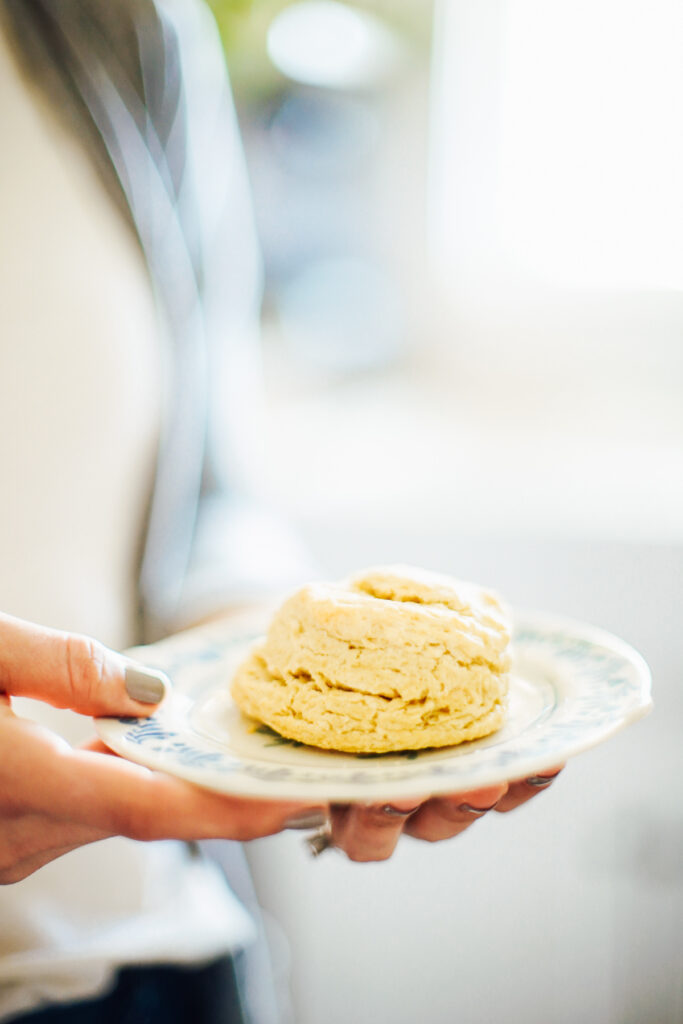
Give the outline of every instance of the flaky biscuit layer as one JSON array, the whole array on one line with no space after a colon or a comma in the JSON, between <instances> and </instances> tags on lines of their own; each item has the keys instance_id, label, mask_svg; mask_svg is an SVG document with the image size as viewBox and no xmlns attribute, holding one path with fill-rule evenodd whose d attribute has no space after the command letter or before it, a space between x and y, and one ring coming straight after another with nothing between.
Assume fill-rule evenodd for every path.
<instances>
[{"instance_id":1,"label":"flaky biscuit layer","mask_svg":"<svg viewBox=\"0 0 683 1024\"><path fill-rule=\"evenodd\" d=\"M368 570L341 584L314 584L301 589L284 603L273 619L265 641L256 647L236 672L231 692L240 709L287 737L322 748L356 752L381 752L449 745L489 734L502 725L507 684L509 630L505 613L496 597L482 588L433 573L402 567Z\"/></svg>"}]
</instances>

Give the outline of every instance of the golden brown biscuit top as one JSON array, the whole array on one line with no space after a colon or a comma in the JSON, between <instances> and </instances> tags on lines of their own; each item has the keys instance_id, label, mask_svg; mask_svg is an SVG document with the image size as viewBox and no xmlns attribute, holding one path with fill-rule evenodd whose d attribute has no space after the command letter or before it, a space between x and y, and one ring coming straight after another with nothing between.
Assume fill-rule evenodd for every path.
<instances>
[{"instance_id":1,"label":"golden brown biscuit top","mask_svg":"<svg viewBox=\"0 0 683 1024\"><path fill-rule=\"evenodd\" d=\"M375 752L447 745L489 734L502 724L508 680L510 631L505 610L495 595L482 587L412 567L392 566L368 569L338 583L316 583L305 586L289 597L275 614L264 642L258 644L236 674L231 692L242 710L291 738L328 749Z\"/></svg>"},{"instance_id":2,"label":"golden brown biscuit top","mask_svg":"<svg viewBox=\"0 0 683 1024\"><path fill-rule=\"evenodd\" d=\"M333 684L350 690L416 697L430 691L441 691L444 685L443 671L449 666L483 663L495 672L505 672L509 664L508 644L510 635L506 614L497 597L483 588L403 566L368 570L340 583L314 583L301 588L284 603L274 618L260 652L272 672L315 677L321 673Z\"/></svg>"}]
</instances>

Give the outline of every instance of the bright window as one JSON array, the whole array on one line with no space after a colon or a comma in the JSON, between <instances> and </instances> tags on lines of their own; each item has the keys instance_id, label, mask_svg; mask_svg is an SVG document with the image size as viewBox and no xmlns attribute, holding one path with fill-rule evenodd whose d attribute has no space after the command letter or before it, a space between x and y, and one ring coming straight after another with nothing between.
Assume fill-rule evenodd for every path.
<instances>
[{"instance_id":1,"label":"bright window","mask_svg":"<svg viewBox=\"0 0 683 1024\"><path fill-rule=\"evenodd\" d=\"M683 278L683 6L679 0L579 0L564 4L535 0L447 0L441 4L435 33L437 58L434 127L434 220L439 260L449 268L465 259L472 274L590 288L682 288Z\"/></svg>"}]
</instances>

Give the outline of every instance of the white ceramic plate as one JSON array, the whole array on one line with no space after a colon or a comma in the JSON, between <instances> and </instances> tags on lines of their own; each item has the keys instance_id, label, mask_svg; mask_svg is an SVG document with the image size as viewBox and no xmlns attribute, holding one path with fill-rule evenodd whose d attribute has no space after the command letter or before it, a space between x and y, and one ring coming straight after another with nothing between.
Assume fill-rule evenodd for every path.
<instances>
[{"instance_id":1,"label":"white ceramic plate","mask_svg":"<svg viewBox=\"0 0 683 1024\"><path fill-rule=\"evenodd\" d=\"M225 627L192 631L135 652L137 658L166 671L174 682L174 690L156 713L148 719L99 719L96 724L100 737L112 750L137 763L167 772L213 790L253 797L333 801L370 801L461 791L540 773L597 744L646 713L651 707L649 669L640 655L617 637L590 626L538 614L517 615L507 724L491 737L453 747L399 754L351 755L319 750L287 740L241 714L228 694L230 675L258 634L246 628L226 634Z\"/></svg>"}]
</instances>

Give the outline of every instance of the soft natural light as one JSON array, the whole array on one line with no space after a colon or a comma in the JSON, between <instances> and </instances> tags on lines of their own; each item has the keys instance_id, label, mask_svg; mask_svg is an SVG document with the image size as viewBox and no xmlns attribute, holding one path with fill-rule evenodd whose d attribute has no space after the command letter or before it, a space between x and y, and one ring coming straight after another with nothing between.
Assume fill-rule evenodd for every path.
<instances>
[{"instance_id":1,"label":"soft natural light","mask_svg":"<svg viewBox=\"0 0 683 1024\"><path fill-rule=\"evenodd\" d=\"M380 80L394 69L398 56L398 43L376 16L333 0L303 0L287 7L274 19L268 32L267 43L268 54L276 67L294 81L319 87L346 88L364 87Z\"/></svg>"},{"instance_id":2,"label":"soft natural light","mask_svg":"<svg viewBox=\"0 0 683 1024\"><path fill-rule=\"evenodd\" d=\"M609 288L681 288L683 281L683 7L677 0L576 0L571 4L548 3L544 0L517 0L485 5L473 0L449 0L441 9L441 64L435 122L437 167L435 215L442 253L477 249L483 265L557 285Z\"/></svg>"}]
</instances>

